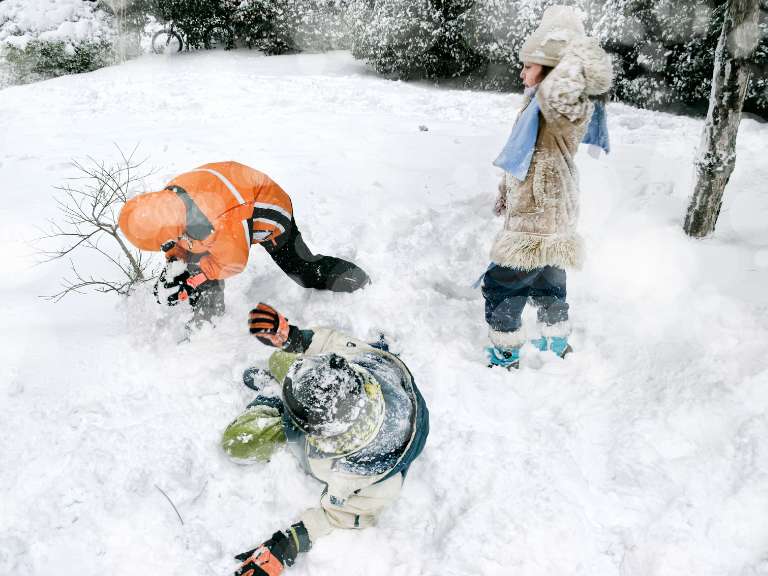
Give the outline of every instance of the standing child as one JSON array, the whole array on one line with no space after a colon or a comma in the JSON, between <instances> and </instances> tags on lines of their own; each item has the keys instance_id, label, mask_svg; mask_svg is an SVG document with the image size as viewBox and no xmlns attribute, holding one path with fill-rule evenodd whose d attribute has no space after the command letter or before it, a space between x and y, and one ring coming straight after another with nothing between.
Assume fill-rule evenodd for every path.
<instances>
[{"instance_id":1,"label":"standing child","mask_svg":"<svg viewBox=\"0 0 768 576\"><path fill-rule=\"evenodd\" d=\"M566 268L579 268L583 258L583 243L576 231L579 205L578 177L574 156L589 127L589 143L600 144L607 152L607 135L602 101L596 106L590 98L607 93L612 81L612 66L609 58L594 39L586 36L580 17L571 7L554 6L546 9L539 27L525 42L520 51L526 100L504 150L494 163L505 170L495 208L496 215L505 215L504 229L498 234L491 251L492 264L484 277L483 292L491 346L485 348L490 364L510 368L519 366L519 350L526 340L522 329L521 314L529 297L537 309L542 336L531 342L542 351L549 350L562 357L572 350L567 342L570 330L566 297Z\"/></svg>"}]
</instances>

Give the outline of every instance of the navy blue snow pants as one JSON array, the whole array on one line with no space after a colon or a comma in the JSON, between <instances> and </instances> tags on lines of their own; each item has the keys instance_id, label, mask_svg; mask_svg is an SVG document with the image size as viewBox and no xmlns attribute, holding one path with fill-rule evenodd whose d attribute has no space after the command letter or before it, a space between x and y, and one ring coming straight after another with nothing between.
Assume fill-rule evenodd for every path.
<instances>
[{"instance_id":1,"label":"navy blue snow pants","mask_svg":"<svg viewBox=\"0 0 768 576\"><path fill-rule=\"evenodd\" d=\"M549 326L567 320L569 306L566 301L566 273L564 269L548 266L528 271L494 265L484 275L482 290L485 301L485 311L486 321L493 330L504 332L514 332L521 328L521 314L529 297L537 308L538 321Z\"/></svg>"}]
</instances>

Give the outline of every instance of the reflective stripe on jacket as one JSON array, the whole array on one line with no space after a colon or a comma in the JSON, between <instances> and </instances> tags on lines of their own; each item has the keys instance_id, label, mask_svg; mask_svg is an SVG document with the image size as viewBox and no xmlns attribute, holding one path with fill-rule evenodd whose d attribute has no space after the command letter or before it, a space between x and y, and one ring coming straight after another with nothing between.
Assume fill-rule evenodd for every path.
<instances>
[{"instance_id":1,"label":"reflective stripe on jacket","mask_svg":"<svg viewBox=\"0 0 768 576\"><path fill-rule=\"evenodd\" d=\"M221 279L237 274L245 268L251 243L273 242L290 227L292 216L292 203L287 193L264 173L236 162L224 162L207 164L176 177L168 185L183 188L212 224L213 232L203 240L189 239L185 248L193 253L205 253L199 263L201 269L209 279Z\"/></svg>"},{"instance_id":2,"label":"reflective stripe on jacket","mask_svg":"<svg viewBox=\"0 0 768 576\"><path fill-rule=\"evenodd\" d=\"M210 279L224 279L240 272L246 267L251 243L274 242L291 227L293 213L291 200L287 193L264 173L239 163L232 161L206 164L176 177L163 190L140 195L127 201L120 214L119 226L129 241L142 250L159 251L166 242L173 240L177 244L166 256L197 261L202 272Z\"/></svg>"}]
</instances>

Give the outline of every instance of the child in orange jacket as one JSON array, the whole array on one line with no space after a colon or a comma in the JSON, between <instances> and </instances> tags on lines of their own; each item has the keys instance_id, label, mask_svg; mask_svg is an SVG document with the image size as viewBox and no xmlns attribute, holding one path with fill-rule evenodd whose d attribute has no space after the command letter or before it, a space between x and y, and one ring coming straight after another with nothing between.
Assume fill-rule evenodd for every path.
<instances>
[{"instance_id":1,"label":"child in orange jacket","mask_svg":"<svg viewBox=\"0 0 768 576\"><path fill-rule=\"evenodd\" d=\"M282 270L303 287L345 292L355 291L370 282L366 273L355 264L333 257L312 254L304 242L294 219L291 200L287 193L264 173L239 163L233 161L207 164L175 177L163 190L140 195L126 202L119 216L119 227L128 240L141 250L164 251L168 260L187 262L187 269L171 278L168 270L162 274L155 291L165 290L164 298L171 306L181 300L189 299L198 318L207 319L224 312L223 280L239 273L246 267L251 244L261 244Z\"/></svg>"}]
</instances>

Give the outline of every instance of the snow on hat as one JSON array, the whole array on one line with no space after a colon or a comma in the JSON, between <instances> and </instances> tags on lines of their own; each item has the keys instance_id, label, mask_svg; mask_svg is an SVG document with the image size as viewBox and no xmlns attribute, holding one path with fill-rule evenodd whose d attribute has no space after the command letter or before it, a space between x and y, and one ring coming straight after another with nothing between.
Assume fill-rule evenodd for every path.
<instances>
[{"instance_id":1,"label":"snow on hat","mask_svg":"<svg viewBox=\"0 0 768 576\"><path fill-rule=\"evenodd\" d=\"M556 5L546 9L538 28L527 38L520 50L519 55L519 61L553 67L558 64L565 48L571 40L585 37L586 35L580 12L569 6Z\"/></svg>"},{"instance_id":2,"label":"snow on hat","mask_svg":"<svg viewBox=\"0 0 768 576\"><path fill-rule=\"evenodd\" d=\"M304 356L292 364L283 381L283 399L285 411L296 426L306 433L310 444L324 453L337 454L348 453L366 444L378 431L384 418L384 400L379 385L371 376L340 355L332 353L313 356Z\"/></svg>"}]
</instances>

